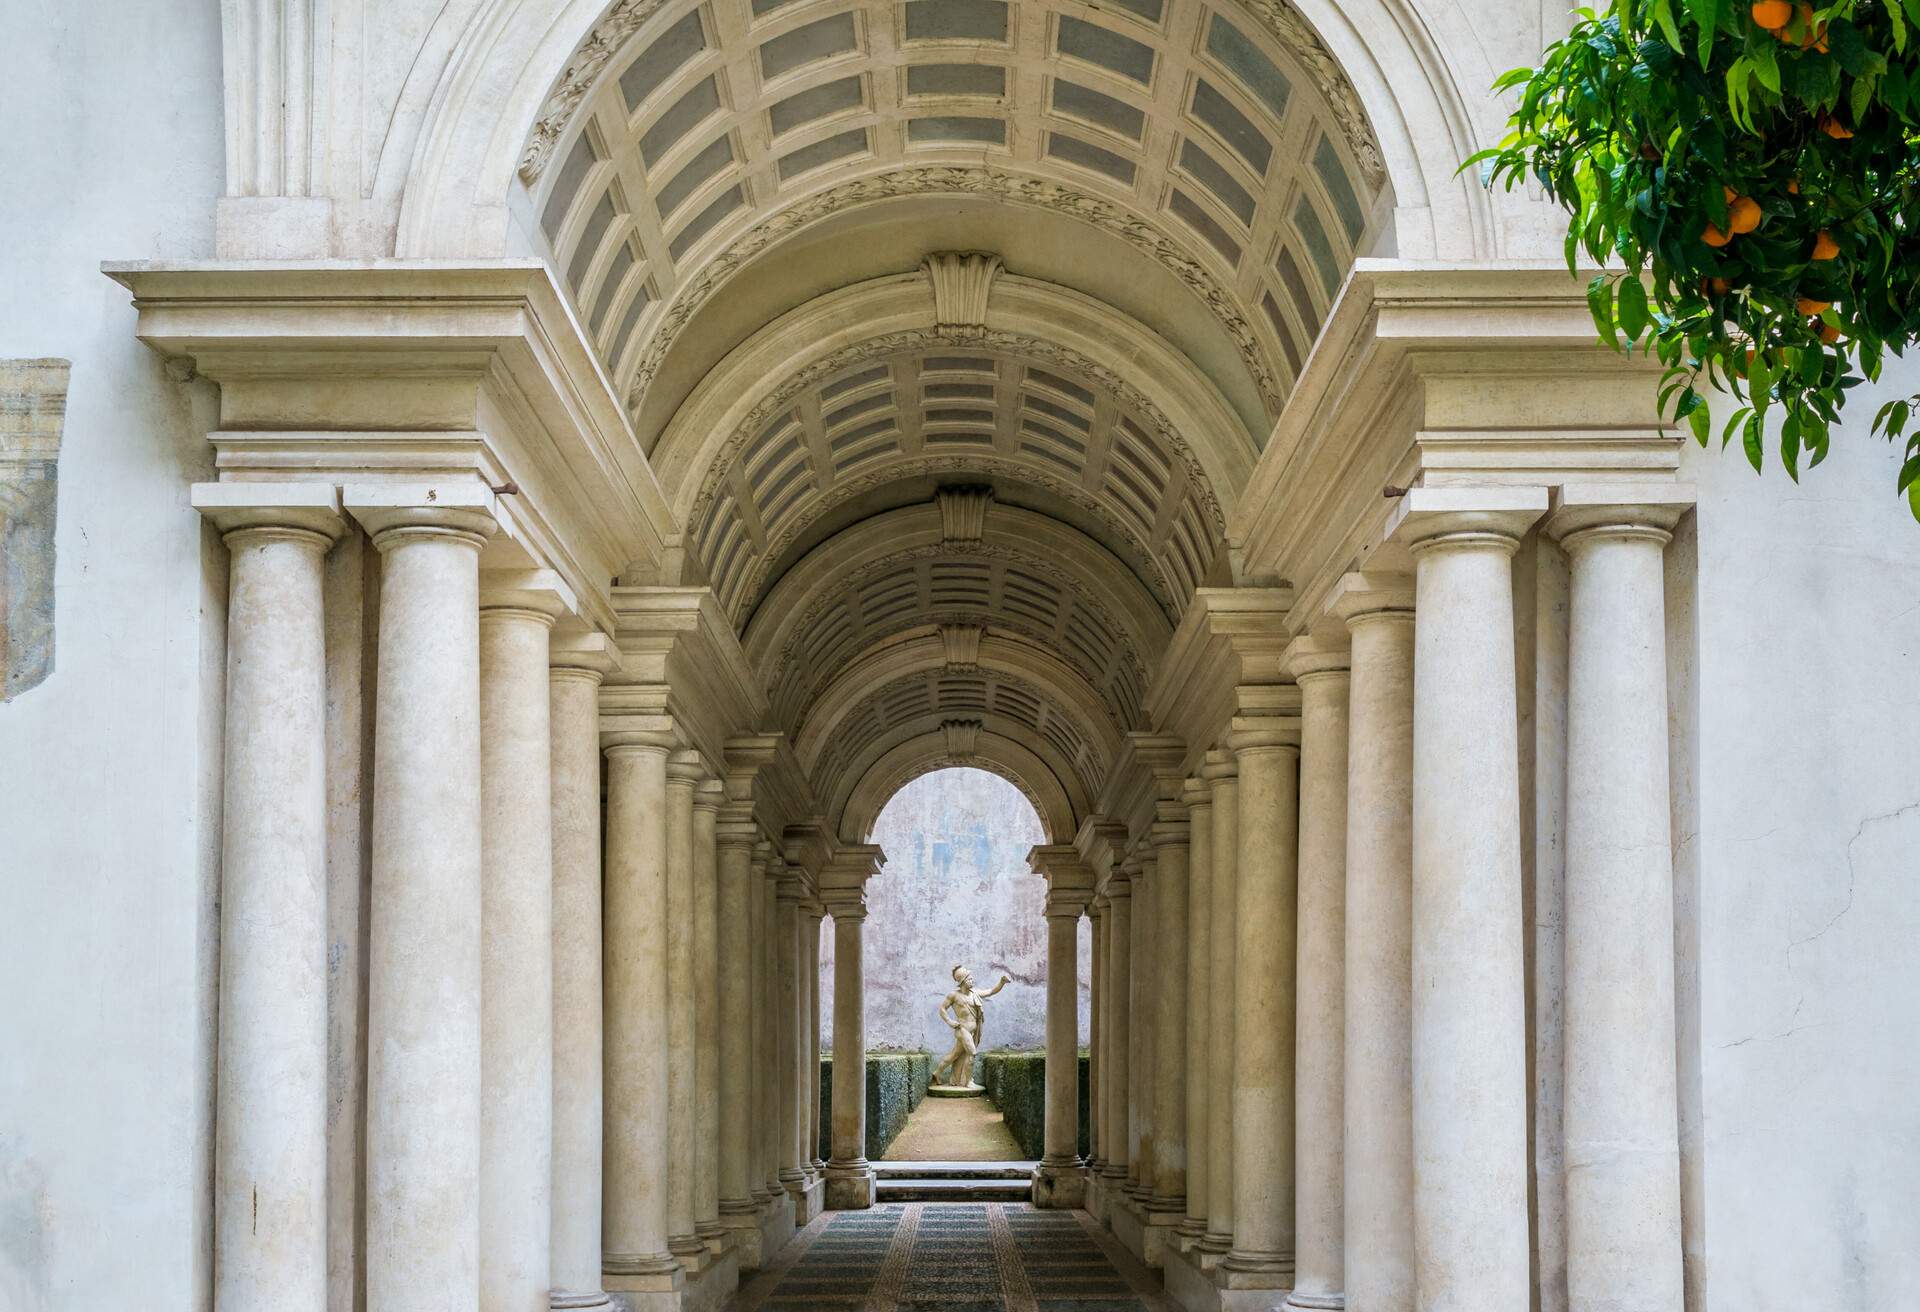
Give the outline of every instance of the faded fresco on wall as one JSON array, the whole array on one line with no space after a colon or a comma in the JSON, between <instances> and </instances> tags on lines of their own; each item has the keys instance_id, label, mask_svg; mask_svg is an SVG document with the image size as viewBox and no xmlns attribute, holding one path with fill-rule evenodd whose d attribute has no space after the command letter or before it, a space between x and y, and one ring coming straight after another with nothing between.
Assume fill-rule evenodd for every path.
<instances>
[{"instance_id":1,"label":"faded fresco on wall","mask_svg":"<svg viewBox=\"0 0 1920 1312\"><path fill-rule=\"evenodd\" d=\"M949 972L955 964L967 966L985 988L1007 973L1012 981L988 1004L982 1048L1041 1048L1044 1043L1046 960L1045 881L1027 866L1027 850L1046 841L1039 818L1022 792L1001 777L979 769L949 768L926 774L900 790L881 811L870 841L884 848L888 864L867 884L869 915L864 930L865 1025L871 1048L925 1049L940 1057L951 1047L952 1033L936 1016L941 999L955 987ZM823 933L821 982L823 1045L831 1040L832 930L830 918ZM1083 917L1080 928L1080 1043L1087 1035L1090 925Z\"/></svg>"},{"instance_id":2,"label":"faded fresco on wall","mask_svg":"<svg viewBox=\"0 0 1920 1312\"><path fill-rule=\"evenodd\" d=\"M69 363L62 359L0 360L0 703L43 683L54 667L54 590L57 463L64 422Z\"/></svg>"}]
</instances>

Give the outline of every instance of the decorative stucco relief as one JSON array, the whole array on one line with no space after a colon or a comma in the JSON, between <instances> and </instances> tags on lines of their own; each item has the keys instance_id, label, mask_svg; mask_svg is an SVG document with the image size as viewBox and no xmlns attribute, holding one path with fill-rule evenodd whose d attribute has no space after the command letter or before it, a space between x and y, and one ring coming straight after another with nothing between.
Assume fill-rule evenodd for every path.
<instances>
[{"instance_id":1,"label":"decorative stucco relief","mask_svg":"<svg viewBox=\"0 0 1920 1312\"><path fill-rule=\"evenodd\" d=\"M0 360L0 703L38 686L53 672L55 655L55 533L58 455L63 431L70 362L60 359Z\"/></svg>"},{"instance_id":2,"label":"decorative stucco relief","mask_svg":"<svg viewBox=\"0 0 1920 1312\"><path fill-rule=\"evenodd\" d=\"M672 0L620 0L595 27L574 54L532 128L517 170L523 183L531 188L538 180L563 133L613 55L656 13Z\"/></svg>"}]
</instances>

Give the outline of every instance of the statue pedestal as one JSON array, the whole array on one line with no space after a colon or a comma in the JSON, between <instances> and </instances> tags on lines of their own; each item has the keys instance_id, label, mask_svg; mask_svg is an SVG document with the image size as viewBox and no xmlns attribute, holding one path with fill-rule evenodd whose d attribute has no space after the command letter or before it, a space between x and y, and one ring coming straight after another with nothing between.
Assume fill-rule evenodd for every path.
<instances>
[{"instance_id":1,"label":"statue pedestal","mask_svg":"<svg viewBox=\"0 0 1920 1312\"><path fill-rule=\"evenodd\" d=\"M974 1098L987 1096L985 1088L977 1084L962 1086L931 1084L927 1091L929 1097L940 1098Z\"/></svg>"}]
</instances>

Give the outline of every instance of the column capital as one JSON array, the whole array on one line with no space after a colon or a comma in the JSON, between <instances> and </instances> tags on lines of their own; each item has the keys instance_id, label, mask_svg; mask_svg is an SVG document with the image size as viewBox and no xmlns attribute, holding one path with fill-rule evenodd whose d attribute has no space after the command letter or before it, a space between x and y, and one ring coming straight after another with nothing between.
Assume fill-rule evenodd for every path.
<instances>
[{"instance_id":1,"label":"column capital","mask_svg":"<svg viewBox=\"0 0 1920 1312\"><path fill-rule=\"evenodd\" d=\"M1117 863L1127 843L1128 832L1125 823L1106 815L1094 814L1083 821L1074 837L1074 844L1088 864L1097 870Z\"/></svg>"},{"instance_id":2,"label":"column capital","mask_svg":"<svg viewBox=\"0 0 1920 1312\"><path fill-rule=\"evenodd\" d=\"M837 919L864 919L866 914L865 889L867 883L885 862L884 851L875 844L843 845L820 873L820 897L828 912Z\"/></svg>"},{"instance_id":3,"label":"column capital","mask_svg":"<svg viewBox=\"0 0 1920 1312\"><path fill-rule=\"evenodd\" d=\"M1283 658L1284 665L1303 689L1309 684L1322 679L1346 677L1350 669L1350 649L1347 642L1303 634L1289 643Z\"/></svg>"},{"instance_id":4,"label":"column capital","mask_svg":"<svg viewBox=\"0 0 1920 1312\"><path fill-rule=\"evenodd\" d=\"M537 569L484 569L480 572L479 605L483 617L490 611L519 611L545 617L550 624L566 614L578 611L578 597L556 571Z\"/></svg>"},{"instance_id":5,"label":"column capital","mask_svg":"<svg viewBox=\"0 0 1920 1312\"><path fill-rule=\"evenodd\" d=\"M1212 802L1211 789L1203 774L1195 774L1187 777L1183 782L1181 800L1190 813L1196 808L1211 808Z\"/></svg>"},{"instance_id":6,"label":"column capital","mask_svg":"<svg viewBox=\"0 0 1920 1312\"><path fill-rule=\"evenodd\" d=\"M1414 618L1415 582L1411 574L1357 571L1345 574L1333 585L1325 604L1326 611L1351 629L1361 623L1381 619L1409 622Z\"/></svg>"},{"instance_id":7,"label":"column capital","mask_svg":"<svg viewBox=\"0 0 1920 1312\"><path fill-rule=\"evenodd\" d=\"M1301 743L1302 726L1299 714L1262 716L1237 716L1233 719L1229 742L1237 758L1275 751L1298 751Z\"/></svg>"},{"instance_id":8,"label":"column capital","mask_svg":"<svg viewBox=\"0 0 1920 1312\"><path fill-rule=\"evenodd\" d=\"M710 775L706 775L695 785L693 803L695 810L717 813L725 802L724 782Z\"/></svg>"},{"instance_id":9,"label":"column capital","mask_svg":"<svg viewBox=\"0 0 1920 1312\"><path fill-rule=\"evenodd\" d=\"M1548 510L1548 490L1544 487L1516 485L1413 487L1401 498L1390 516L1387 537L1415 554L1434 549L1497 549L1512 554L1522 537Z\"/></svg>"},{"instance_id":10,"label":"column capital","mask_svg":"<svg viewBox=\"0 0 1920 1312\"><path fill-rule=\"evenodd\" d=\"M1222 781L1236 779L1238 772L1235 756L1231 750L1223 748L1214 748L1206 752L1200 776L1210 784L1217 784Z\"/></svg>"},{"instance_id":11,"label":"column capital","mask_svg":"<svg viewBox=\"0 0 1920 1312\"><path fill-rule=\"evenodd\" d=\"M683 747L673 751L668 758L667 779L669 788L678 786L692 792L706 776L704 759L698 751Z\"/></svg>"},{"instance_id":12,"label":"column capital","mask_svg":"<svg viewBox=\"0 0 1920 1312\"><path fill-rule=\"evenodd\" d=\"M1554 507L1545 524L1546 532L1567 549L1603 538L1650 539L1665 544L1681 517L1697 503L1696 489L1690 484L1659 482L1568 484L1557 490Z\"/></svg>"},{"instance_id":13,"label":"column capital","mask_svg":"<svg viewBox=\"0 0 1920 1312\"><path fill-rule=\"evenodd\" d=\"M499 528L500 518L496 496L486 484L476 479L456 479L441 483L389 483L349 484L343 490L343 507L371 536L375 548L381 550L406 536L419 535L452 537L479 546Z\"/></svg>"},{"instance_id":14,"label":"column capital","mask_svg":"<svg viewBox=\"0 0 1920 1312\"><path fill-rule=\"evenodd\" d=\"M311 535L317 546L327 547L342 534L345 524L336 487L325 482L295 482L279 483L199 483L191 486L189 503L226 536L248 533Z\"/></svg>"},{"instance_id":15,"label":"column capital","mask_svg":"<svg viewBox=\"0 0 1920 1312\"><path fill-rule=\"evenodd\" d=\"M610 752L617 747L642 747L652 750L670 751L681 746L673 717L666 712L666 687L658 684L603 685L600 695L600 725L602 746Z\"/></svg>"},{"instance_id":16,"label":"column capital","mask_svg":"<svg viewBox=\"0 0 1920 1312\"><path fill-rule=\"evenodd\" d=\"M715 802L717 812L716 836L720 846L750 849L760 836L751 801L722 797ZM726 786L722 783L721 790L723 794Z\"/></svg>"},{"instance_id":17,"label":"column capital","mask_svg":"<svg viewBox=\"0 0 1920 1312\"><path fill-rule=\"evenodd\" d=\"M556 636L550 640L549 651L550 679L576 679L599 686L606 676L619 668L618 650L608 636L595 630L583 633Z\"/></svg>"},{"instance_id":18,"label":"column capital","mask_svg":"<svg viewBox=\"0 0 1920 1312\"><path fill-rule=\"evenodd\" d=\"M1076 919L1085 912L1094 886L1093 874L1081 857L1078 848L1069 844L1036 845L1027 853L1027 861L1034 871L1046 880L1048 887L1045 914L1050 918L1057 916L1071 916Z\"/></svg>"}]
</instances>

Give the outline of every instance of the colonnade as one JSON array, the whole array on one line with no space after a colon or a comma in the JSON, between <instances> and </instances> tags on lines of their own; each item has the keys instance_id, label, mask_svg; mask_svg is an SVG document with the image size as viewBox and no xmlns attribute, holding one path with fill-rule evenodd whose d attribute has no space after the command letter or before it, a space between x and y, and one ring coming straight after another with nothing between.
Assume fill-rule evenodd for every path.
<instances>
[{"instance_id":1,"label":"colonnade","mask_svg":"<svg viewBox=\"0 0 1920 1312\"><path fill-rule=\"evenodd\" d=\"M812 825L770 827L751 787L766 752L702 754L661 686L631 680L616 645L574 620L576 600L548 570L481 568L498 515L484 487L347 487L313 484L217 484L195 488L195 503L225 536L230 568L214 1247L216 1308L312 1312L328 1304L328 1134L329 1064L326 553L355 520L379 556L367 945L363 1263L368 1307L459 1305L500 1312L607 1307L615 1290L637 1307L714 1306L821 1207L825 1172L814 1151L819 1114L818 944L832 847ZM857 971L861 883L832 888L841 952Z\"/></svg>"},{"instance_id":2,"label":"colonnade","mask_svg":"<svg viewBox=\"0 0 1920 1312\"><path fill-rule=\"evenodd\" d=\"M1154 777L1151 817L1089 822L1078 847L1095 864L1094 1111L1089 1207L1146 1260L1163 1268L1170 1292L1186 1306L1449 1312L1532 1304L1528 1079L1513 555L1537 526L1565 549L1569 573L1564 1001L1567 1279L1571 1306L1682 1309L1663 548L1687 503L1682 489L1565 487L1550 515L1541 489L1418 490L1397 515L1392 539L1410 570L1342 577L1317 615L1277 622L1265 645L1289 680L1235 689L1232 721L1207 750L1168 749L1140 734L1135 768Z\"/></svg>"}]
</instances>

